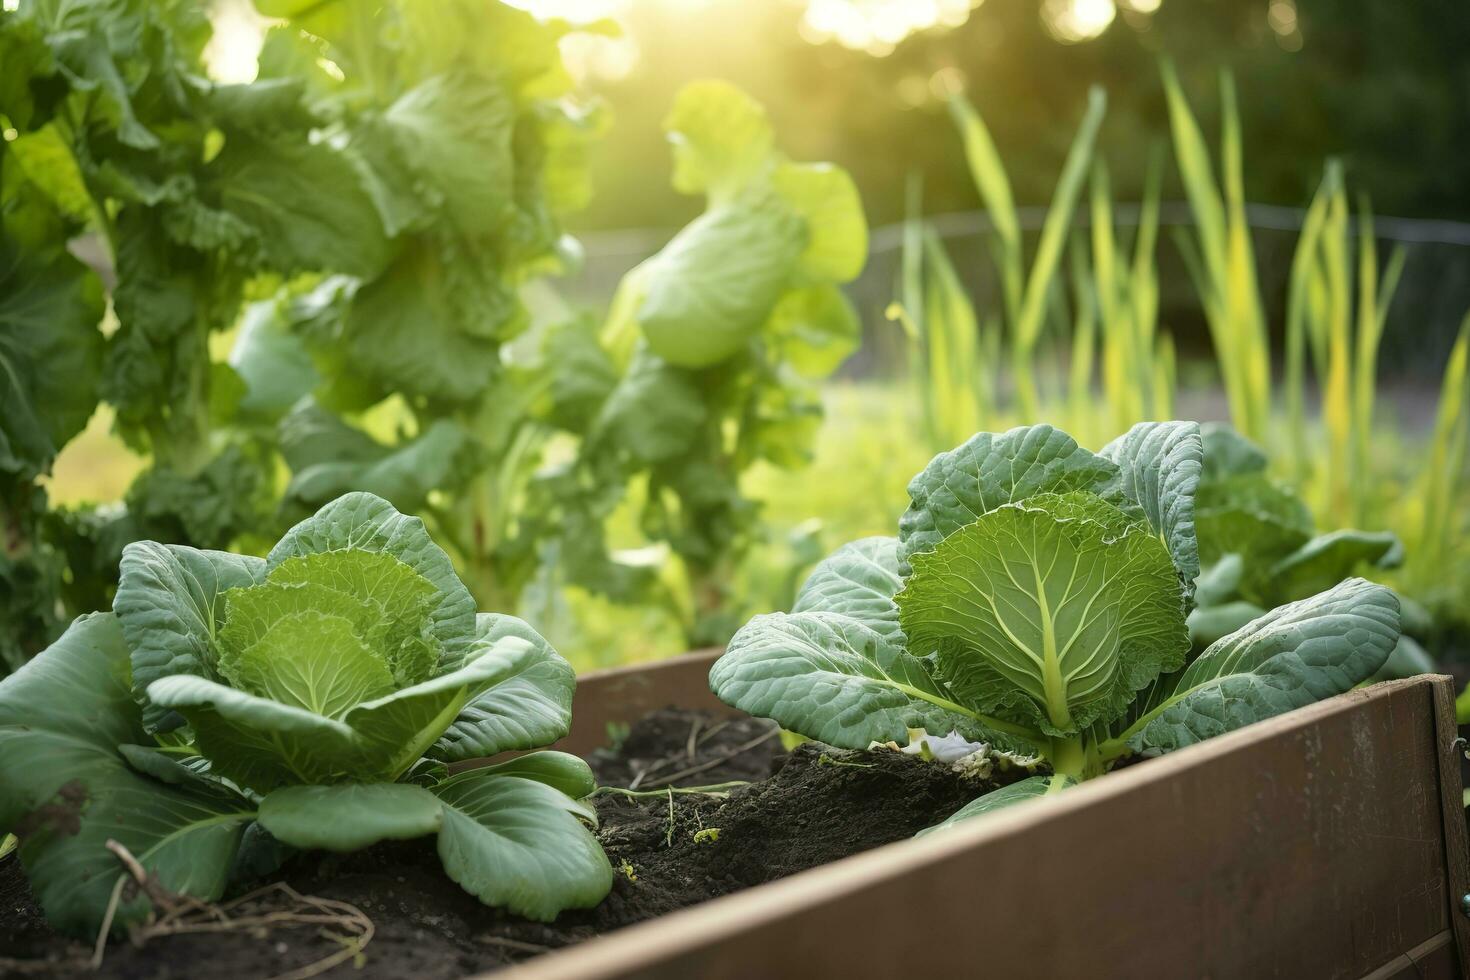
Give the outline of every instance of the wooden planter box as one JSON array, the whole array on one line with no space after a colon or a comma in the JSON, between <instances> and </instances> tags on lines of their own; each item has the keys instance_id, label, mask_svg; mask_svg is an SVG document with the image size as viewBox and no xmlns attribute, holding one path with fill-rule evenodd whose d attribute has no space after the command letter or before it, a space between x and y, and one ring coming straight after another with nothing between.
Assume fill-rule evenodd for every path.
<instances>
[{"instance_id":1,"label":"wooden planter box","mask_svg":"<svg viewBox=\"0 0 1470 980\"><path fill-rule=\"evenodd\" d=\"M1051 801L999 813L948 833L900 842L648 922L537 959L496 977L537 980L643 977L747 980L882 977L1157 977L1404 978L1465 976L1470 960L1470 920L1460 909L1470 881L1451 680L1425 675L1356 691L1090 782ZM630 722L665 704L735 713L712 697L704 680L714 651L647 666L600 672L583 677L576 692L574 731L558 746L582 754L606 742L609 723Z\"/></svg>"}]
</instances>

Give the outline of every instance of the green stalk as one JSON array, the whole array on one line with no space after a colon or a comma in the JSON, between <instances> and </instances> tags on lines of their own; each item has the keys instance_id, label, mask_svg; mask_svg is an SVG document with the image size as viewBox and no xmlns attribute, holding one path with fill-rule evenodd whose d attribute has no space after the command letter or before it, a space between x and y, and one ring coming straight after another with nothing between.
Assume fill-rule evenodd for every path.
<instances>
[{"instance_id":1,"label":"green stalk","mask_svg":"<svg viewBox=\"0 0 1470 980\"><path fill-rule=\"evenodd\" d=\"M1079 781L1087 778L1088 762L1088 753L1081 736L1069 737L1060 737L1049 740L1048 760L1056 774L1069 776Z\"/></svg>"},{"instance_id":2,"label":"green stalk","mask_svg":"<svg viewBox=\"0 0 1470 980\"><path fill-rule=\"evenodd\" d=\"M1311 458L1305 422L1305 360L1311 312L1310 291L1316 269L1331 188L1333 165L1330 163L1308 209L1293 257L1288 287L1284 386L1285 390L1288 434L1298 484L1303 484L1309 474Z\"/></svg>"},{"instance_id":3,"label":"green stalk","mask_svg":"<svg viewBox=\"0 0 1470 980\"><path fill-rule=\"evenodd\" d=\"M1069 429L1087 445L1096 441L1096 422L1092 402L1092 378L1095 354L1097 309L1094 290L1087 264L1086 250L1078 239L1070 250L1070 262L1074 292L1076 296L1074 322L1069 369L1069 412L1071 420Z\"/></svg>"},{"instance_id":4,"label":"green stalk","mask_svg":"<svg viewBox=\"0 0 1470 980\"><path fill-rule=\"evenodd\" d=\"M1032 368L1036 344L1040 337L1045 311L1045 301L1051 286L1082 184L1087 172L1097 134L1106 111L1106 96L1101 88L1094 86L1089 93L1089 106L1069 151L1043 225L1037 251L1028 276L1020 310L1013 332L1013 360L1018 408L1024 421L1036 421L1041 413Z\"/></svg>"},{"instance_id":5,"label":"green stalk","mask_svg":"<svg viewBox=\"0 0 1470 980\"><path fill-rule=\"evenodd\" d=\"M1329 203L1327 231L1323 238L1322 272L1327 300L1327 318L1325 326L1327 371L1323 384L1323 418L1327 433L1328 452L1326 489L1328 509L1338 524L1346 523L1352 476L1350 461L1353 417L1351 383L1351 279L1348 229L1348 209L1345 191L1340 185L1335 187Z\"/></svg>"},{"instance_id":6,"label":"green stalk","mask_svg":"<svg viewBox=\"0 0 1470 980\"><path fill-rule=\"evenodd\" d=\"M1261 306L1244 203L1240 131L1233 84L1228 73L1221 78L1223 188L1216 184L1206 145L1171 64L1166 61L1161 65L1178 167L1195 220L1197 240L1186 246L1187 236L1180 233L1181 249L1202 303L1236 427L1253 440L1264 440L1270 412L1270 365L1264 314Z\"/></svg>"}]
</instances>

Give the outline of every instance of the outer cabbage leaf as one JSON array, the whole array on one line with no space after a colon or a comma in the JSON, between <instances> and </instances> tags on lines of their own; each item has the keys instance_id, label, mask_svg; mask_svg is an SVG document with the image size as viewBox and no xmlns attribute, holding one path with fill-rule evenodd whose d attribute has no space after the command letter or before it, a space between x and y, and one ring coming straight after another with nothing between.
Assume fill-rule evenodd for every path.
<instances>
[{"instance_id":1,"label":"outer cabbage leaf","mask_svg":"<svg viewBox=\"0 0 1470 980\"><path fill-rule=\"evenodd\" d=\"M115 616L105 612L79 617L61 638L0 685L0 829L21 835L20 855L32 887L49 920L60 930L89 940L97 935L114 886L126 872L104 845L109 838L120 841L165 888L211 901L223 893L245 824L253 817L253 806L235 794L186 784L170 785L137 772L120 751L151 742L130 688L128 647ZM118 930L143 920L151 911L146 896L124 895L113 923Z\"/></svg>"},{"instance_id":2,"label":"outer cabbage leaf","mask_svg":"<svg viewBox=\"0 0 1470 980\"><path fill-rule=\"evenodd\" d=\"M1014 744L1014 738L996 733L931 675L925 662L851 617L829 612L758 615L737 632L710 671L710 689L726 703L756 716L770 718L785 728L840 748L864 749L873 741L906 743L908 729L919 728L940 736L955 730L971 741Z\"/></svg>"},{"instance_id":3,"label":"outer cabbage leaf","mask_svg":"<svg viewBox=\"0 0 1470 980\"><path fill-rule=\"evenodd\" d=\"M267 793L281 785L340 782L357 774L363 767L361 747L353 729L341 721L185 673L154 680L147 688L147 698L156 705L179 712L193 728L198 749L211 763L212 772L258 793Z\"/></svg>"},{"instance_id":4,"label":"outer cabbage leaf","mask_svg":"<svg viewBox=\"0 0 1470 980\"><path fill-rule=\"evenodd\" d=\"M479 640L464 666L350 709L343 720L354 729L363 755L357 771L364 776L393 779L405 772L437 742L466 706L492 687L522 674L526 660L538 656L533 644L519 636L504 636L494 640Z\"/></svg>"},{"instance_id":5,"label":"outer cabbage leaf","mask_svg":"<svg viewBox=\"0 0 1470 980\"><path fill-rule=\"evenodd\" d=\"M133 684L140 702L152 681L180 673L214 678L219 655L218 631L224 623L225 605L221 595L229 589L256 584L265 577L266 562L258 558L147 541L128 544L123 551L114 609L130 648ZM155 704L145 704L144 716L150 730L175 728L180 720Z\"/></svg>"},{"instance_id":6,"label":"outer cabbage leaf","mask_svg":"<svg viewBox=\"0 0 1470 980\"><path fill-rule=\"evenodd\" d=\"M1361 566L1390 567L1402 553L1402 544L1393 532L1372 532L1344 529L1314 537L1275 564L1270 570L1262 591L1275 601L1294 601L1326 590L1350 575Z\"/></svg>"},{"instance_id":7,"label":"outer cabbage leaf","mask_svg":"<svg viewBox=\"0 0 1470 980\"><path fill-rule=\"evenodd\" d=\"M1043 798L1076 785L1076 779L1063 775L1033 776L990 792L968 803L942 822L919 832L915 837L921 837L1005 808Z\"/></svg>"},{"instance_id":8,"label":"outer cabbage leaf","mask_svg":"<svg viewBox=\"0 0 1470 980\"><path fill-rule=\"evenodd\" d=\"M579 757L566 753L554 751L541 751L518 756L508 761L475 769L478 774L510 775L544 783L574 799L583 799L596 789L596 780L588 764Z\"/></svg>"},{"instance_id":9,"label":"outer cabbage leaf","mask_svg":"<svg viewBox=\"0 0 1470 980\"><path fill-rule=\"evenodd\" d=\"M797 595L792 612L832 612L848 616L890 640L902 645L904 641L899 623L899 611L893 597L902 588L903 580L899 572L898 539L891 537L871 537L857 540L844 545L814 568Z\"/></svg>"},{"instance_id":10,"label":"outer cabbage leaf","mask_svg":"<svg viewBox=\"0 0 1470 980\"><path fill-rule=\"evenodd\" d=\"M435 588L437 596L431 612L429 630L441 644L441 663L453 660L475 639L475 601L456 574L449 556L433 542L420 519L401 514L387 501L370 493L356 492L339 497L288 531L270 552L266 564L272 570L292 557L351 548L384 552L412 568Z\"/></svg>"},{"instance_id":11,"label":"outer cabbage leaf","mask_svg":"<svg viewBox=\"0 0 1470 980\"><path fill-rule=\"evenodd\" d=\"M913 573L897 597L901 625L913 650L936 650L935 673L961 701L1016 723L1038 728L1051 735L1072 735L1092 724L1120 717L1138 692L1160 675L1182 667L1188 643L1179 578L1163 542L1143 523L1132 523L1103 499L1084 491L1058 496L1038 494L1019 504L1001 506L946 537L935 551L913 556Z\"/></svg>"},{"instance_id":12,"label":"outer cabbage leaf","mask_svg":"<svg viewBox=\"0 0 1470 980\"><path fill-rule=\"evenodd\" d=\"M637 319L651 349L672 364L692 368L709 367L739 352L762 328L788 284L793 266L806 243L806 229L801 219L773 194L755 191L730 204L706 212L684 227L650 263Z\"/></svg>"},{"instance_id":13,"label":"outer cabbage leaf","mask_svg":"<svg viewBox=\"0 0 1470 980\"><path fill-rule=\"evenodd\" d=\"M1119 753L1122 749L1170 751L1344 692L1380 670L1400 638L1399 604L1391 589L1359 579L1350 579L1319 595L1278 608L1211 645L1171 684L1152 693L1148 712L1104 748Z\"/></svg>"},{"instance_id":14,"label":"outer cabbage leaf","mask_svg":"<svg viewBox=\"0 0 1470 980\"><path fill-rule=\"evenodd\" d=\"M448 761L490 756L506 751L528 749L549 744L565 736L570 729L571 707L576 681L574 669L534 629L518 618L500 614L480 614L477 620L478 643L489 648L484 655L505 658L510 664L498 681L468 702L428 752L432 757ZM503 642L508 639L525 640L525 645Z\"/></svg>"},{"instance_id":15,"label":"outer cabbage leaf","mask_svg":"<svg viewBox=\"0 0 1470 980\"><path fill-rule=\"evenodd\" d=\"M1194 527L1195 496L1200 482L1203 448L1198 424L1193 422L1141 422L1103 448L1098 454L1120 466L1125 493L1141 506L1149 523L1166 543L1188 593L1200 572L1199 550Z\"/></svg>"},{"instance_id":16,"label":"outer cabbage leaf","mask_svg":"<svg viewBox=\"0 0 1470 980\"><path fill-rule=\"evenodd\" d=\"M1121 473L1117 465L1080 447L1071 437L1048 424L1014 428L1002 434L980 432L955 449L938 455L907 486L912 503L899 521L900 559L905 571L913 554L932 550L947 536L999 506L1042 493L1064 493L1075 490L1089 491L1132 515L1141 513L1124 492Z\"/></svg>"},{"instance_id":17,"label":"outer cabbage leaf","mask_svg":"<svg viewBox=\"0 0 1470 980\"><path fill-rule=\"evenodd\" d=\"M549 921L564 909L593 907L606 896L612 885L612 869L599 843L583 822L595 823L595 811L543 781L471 769L432 788L444 806L437 847L446 872L467 891L487 903L536 920Z\"/></svg>"},{"instance_id":18,"label":"outer cabbage leaf","mask_svg":"<svg viewBox=\"0 0 1470 980\"><path fill-rule=\"evenodd\" d=\"M262 799L258 815L261 825L281 842L299 848L351 852L384 840L412 839L439 831L442 807L431 791L415 785L399 783L345 784L324 786L287 786L273 791Z\"/></svg>"}]
</instances>

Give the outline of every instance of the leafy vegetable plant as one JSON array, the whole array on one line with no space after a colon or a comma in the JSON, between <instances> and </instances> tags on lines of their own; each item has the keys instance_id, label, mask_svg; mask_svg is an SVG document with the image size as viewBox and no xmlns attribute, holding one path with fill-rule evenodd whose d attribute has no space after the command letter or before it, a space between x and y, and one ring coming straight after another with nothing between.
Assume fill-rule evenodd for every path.
<instances>
[{"instance_id":1,"label":"leafy vegetable plant","mask_svg":"<svg viewBox=\"0 0 1470 980\"><path fill-rule=\"evenodd\" d=\"M607 382L584 370L584 391L600 390L578 458L553 484L568 504L568 523L595 528L631 483L645 490L639 523L646 539L667 546L685 573L675 587L653 595L672 606L689 644L724 643L739 621L730 614L728 584L761 531L757 504L741 492L740 476L759 461L795 468L808 461L822 406L812 383L831 374L859 344L859 319L839 286L860 274L867 256L867 228L858 192L847 172L831 164L794 162L776 149L773 130L762 106L728 83L699 80L682 88L664 124L673 148L675 189L706 197L706 210L656 254L624 277L602 332ZM571 573L581 584L612 593L649 588L600 549L601 534L569 536L564 546Z\"/></svg>"},{"instance_id":2,"label":"leafy vegetable plant","mask_svg":"<svg viewBox=\"0 0 1470 980\"><path fill-rule=\"evenodd\" d=\"M611 867L591 831L593 777L583 761L559 752L540 752L450 774L448 763L545 745L567 733L575 678L570 666L526 623L506 615L476 613L473 600L421 523L369 493L343 495L289 531L264 559L141 541L126 548L114 612L81 616L57 642L0 685L0 827L21 837L20 855L46 914L62 929L95 935L121 885L120 868L103 843L116 838L168 889L208 900L219 898L236 869L261 866L279 846L351 851L381 840L436 835L445 872L484 902L540 919L600 901L611 885ZM123 897L115 921L123 926L149 913L146 897Z\"/></svg>"},{"instance_id":3,"label":"leafy vegetable plant","mask_svg":"<svg viewBox=\"0 0 1470 980\"><path fill-rule=\"evenodd\" d=\"M1191 422L1140 423L1095 455L1048 424L977 435L952 451L939 454L912 482L897 537L867 538L844 546L814 569L791 612L757 616L738 633L710 673L711 690L728 703L815 739L851 749L907 739L915 728L937 737L954 734L985 747L1041 762L1052 770L981 797L950 819L962 819L1101 775L1128 754L1166 752L1347 690L1382 667L1399 637L1399 602L1390 589L1354 578L1265 613L1191 658L1186 616L1199 567L1197 495L1206 454L1198 426Z\"/></svg>"}]
</instances>

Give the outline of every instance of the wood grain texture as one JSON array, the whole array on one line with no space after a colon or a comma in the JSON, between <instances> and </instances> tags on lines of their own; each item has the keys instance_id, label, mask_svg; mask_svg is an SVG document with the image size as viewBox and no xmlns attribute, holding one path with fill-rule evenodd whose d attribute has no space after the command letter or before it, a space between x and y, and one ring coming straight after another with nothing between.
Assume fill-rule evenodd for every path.
<instances>
[{"instance_id":1,"label":"wood grain texture","mask_svg":"<svg viewBox=\"0 0 1470 980\"><path fill-rule=\"evenodd\" d=\"M650 664L595 671L579 676L573 707L573 721L570 733L551 747L559 750L584 755L609 743L609 725L633 723L652 711L669 706L708 710L731 716L741 713L719 701L709 689L708 671L723 650L705 649Z\"/></svg>"},{"instance_id":2,"label":"wood grain texture","mask_svg":"<svg viewBox=\"0 0 1470 980\"><path fill-rule=\"evenodd\" d=\"M1470 843L1467 839L1462 780L1461 754L1464 750L1458 739L1458 724L1455 703L1456 692L1453 680L1447 676L1437 676L1433 692L1440 767L1441 808L1445 833L1445 861L1448 875L1454 945L1460 963L1470 972L1470 918L1462 908L1461 898L1470 894Z\"/></svg>"},{"instance_id":3,"label":"wood grain texture","mask_svg":"<svg viewBox=\"0 0 1470 980\"><path fill-rule=\"evenodd\" d=\"M1354 978L1369 975L1457 976L1458 903L1465 867L1446 872L1447 850L1464 846L1462 814L1457 845L1445 831L1449 798L1459 799L1459 769L1447 766L1435 710L1449 679L1421 678L1375 685L1127 769L1052 798L919 840L902 842L627 929L497 975L508 980L591 980L595 978L833 978L921 976ZM702 676L711 655L661 663L639 680L637 670L598 674L579 687L576 710L582 727L566 741L580 750L602 741L607 720L634 717L609 701L628 695L649 708L673 702L708 707Z\"/></svg>"}]
</instances>

